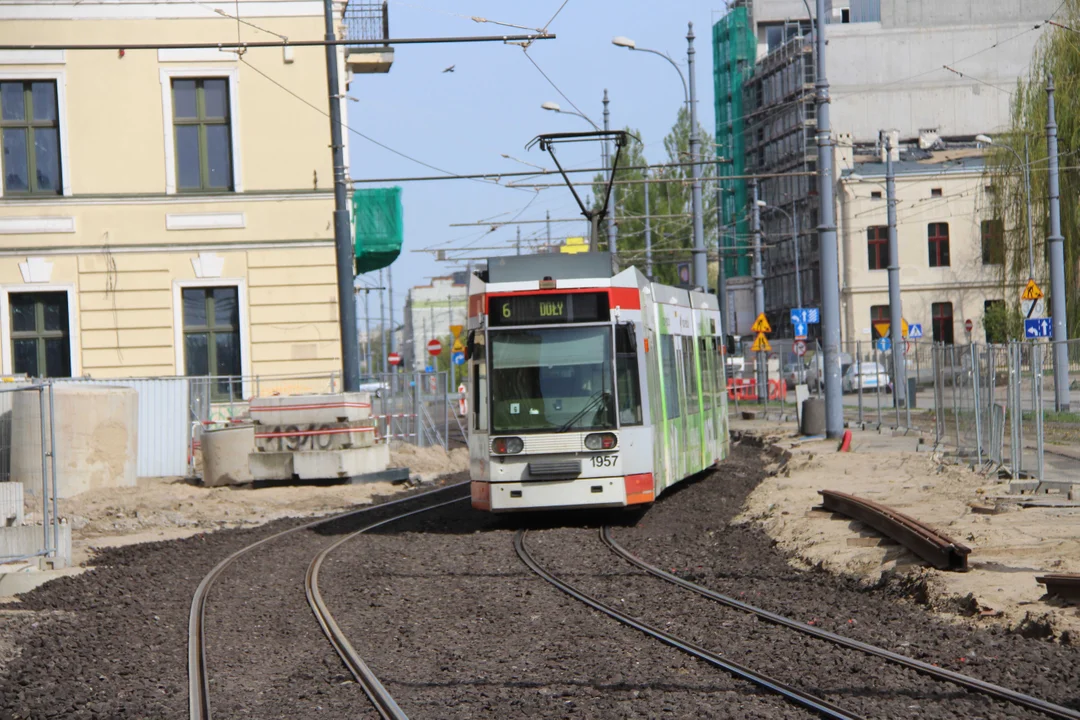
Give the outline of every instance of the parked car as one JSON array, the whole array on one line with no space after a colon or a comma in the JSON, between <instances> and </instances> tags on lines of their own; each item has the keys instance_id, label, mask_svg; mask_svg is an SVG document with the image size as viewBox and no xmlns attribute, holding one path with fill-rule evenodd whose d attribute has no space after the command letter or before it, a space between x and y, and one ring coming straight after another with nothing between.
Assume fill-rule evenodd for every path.
<instances>
[{"instance_id":1,"label":"parked car","mask_svg":"<svg viewBox=\"0 0 1080 720\"><path fill-rule=\"evenodd\" d=\"M854 362L845 372L842 381L842 389L845 393L858 391L861 387L863 391L872 390L879 392L883 389L887 392L893 392L888 374L883 366L877 362Z\"/></svg>"},{"instance_id":2,"label":"parked car","mask_svg":"<svg viewBox=\"0 0 1080 720\"><path fill-rule=\"evenodd\" d=\"M810 391L816 393L823 389L823 379L824 357L822 352L816 352L807 364L806 379ZM851 354L840 352L841 369L841 373L844 374L853 362Z\"/></svg>"},{"instance_id":3,"label":"parked car","mask_svg":"<svg viewBox=\"0 0 1080 720\"><path fill-rule=\"evenodd\" d=\"M359 388L360 392L366 392L370 393L376 398L381 398L384 392L389 391L389 385L385 382L375 377L368 377L366 378L361 378Z\"/></svg>"},{"instance_id":4,"label":"parked car","mask_svg":"<svg viewBox=\"0 0 1080 720\"><path fill-rule=\"evenodd\" d=\"M789 388L793 389L793 387L803 381L807 374L805 367L800 363L789 363L784 366L783 377Z\"/></svg>"}]
</instances>

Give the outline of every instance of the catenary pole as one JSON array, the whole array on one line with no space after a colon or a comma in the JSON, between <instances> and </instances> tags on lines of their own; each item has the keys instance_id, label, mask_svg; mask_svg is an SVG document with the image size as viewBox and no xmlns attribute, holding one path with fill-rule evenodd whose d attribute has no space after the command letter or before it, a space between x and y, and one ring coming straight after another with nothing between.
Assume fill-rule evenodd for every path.
<instances>
[{"instance_id":1,"label":"catenary pole","mask_svg":"<svg viewBox=\"0 0 1080 720\"><path fill-rule=\"evenodd\" d=\"M726 276L724 245L721 239L722 225L722 188L718 183L715 188L717 218L716 219L718 255L718 272L716 289L721 319L721 328L724 335L732 334L729 328L727 295L726 290L727 281ZM719 175L719 168L717 174Z\"/></svg>"},{"instance_id":2,"label":"catenary pole","mask_svg":"<svg viewBox=\"0 0 1080 720\"><path fill-rule=\"evenodd\" d=\"M645 247L646 261L645 276L651 280L653 276L652 253L651 209L649 191L649 182L643 183L644 192ZM648 169L644 173L645 180L648 179Z\"/></svg>"},{"instance_id":3,"label":"catenary pole","mask_svg":"<svg viewBox=\"0 0 1080 720\"><path fill-rule=\"evenodd\" d=\"M382 357L382 371L384 374L388 372L388 356L386 336L385 290L386 286L384 282L384 272L381 268L379 271L379 295L380 317L380 336L379 351Z\"/></svg>"},{"instance_id":4,"label":"catenary pole","mask_svg":"<svg viewBox=\"0 0 1080 720\"><path fill-rule=\"evenodd\" d=\"M707 259L704 240L702 201L701 166L699 162L700 143L697 113L695 69L695 55L693 25L690 21L686 38L688 45L687 53L690 115L690 145L692 181L693 262L693 285L703 288L708 288Z\"/></svg>"},{"instance_id":5,"label":"catenary pole","mask_svg":"<svg viewBox=\"0 0 1080 720\"><path fill-rule=\"evenodd\" d=\"M1050 289L1055 390L1055 411L1060 412L1070 412L1067 333L1067 315L1065 280L1064 239L1061 232L1059 182L1059 164L1053 76L1049 74L1047 79L1048 119L1046 127L1049 159L1049 185L1050 233L1048 238L1050 274Z\"/></svg>"},{"instance_id":6,"label":"catenary pole","mask_svg":"<svg viewBox=\"0 0 1080 720\"><path fill-rule=\"evenodd\" d=\"M756 180L751 180L752 194L753 270L755 318L761 316L765 310L761 238L760 207L758 203L758 185ZM767 397L766 353L758 351L756 364L757 370L757 395L759 402L764 402Z\"/></svg>"},{"instance_id":7,"label":"catenary pole","mask_svg":"<svg viewBox=\"0 0 1080 720\"><path fill-rule=\"evenodd\" d=\"M899 270L899 257L894 166L892 158L893 149L891 133L886 132L886 181L888 236L888 282L890 313L890 332L892 356L894 372L894 395L897 412L906 399L907 392L905 359L903 350L902 315Z\"/></svg>"},{"instance_id":8,"label":"catenary pole","mask_svg":"<svg viewBox=\"0 0 1080 720\"><path fill-rule=\"evenodd\" d=\"M815 36L816 64L815 96L817 121L819 220L818 228L820 256L820 270L822 339L824 348L824 376L826 411L826 434L828 438L837 438L843 433L844 425L842 399L840 356L840 324L838 254L834 208L833 165L833 146L831 136L829 84L826 75L825 0L816 0Z\"/></svg>"},{"instance_id":9,"label":"catenary pole","mask_svg":"<svg viewBox=\"0 0 1080 720\"><path fill-rule=\"evenodd\" d=\"M390 334L388 344L390 353L396 351L396 329L394 315L394 300L392 274L392 265L387 267L388 307ZM391 372L394 372L395 368L391 366Z\"/></svg>"},{"instance_id":10,"label":"catenary pole","mask_svg":"<svg viewBox=\"0 0 1080 720\"><path fill-rule=\"evenodd\" d=\"M617 211L617 190L613 184L611 191L610 208L606 216L607 232L610 253L617 253L617 228L615 215ZM605 87L603 98L603 122L605 132L609 131L609 102L608 91ZM604 166L610 169L613 156L606 138L603 143L604 151ZM608 171L609 180L613 180L613 170Z\"/></svg>"},{"instance_id":11,"label":"catenary pole","mask_svg":"<svg viewBox=\"0 0 1080 720\"><path fill-rule=\"evenodd\" d=\"M354 298L354 262L346 190L346 175L342 132L340 99L343 92L339 82L338 65L338 47L328 44L325 49L329 99L330 123L335 203L333 217L337 279L339 322L343 369L343 388L346 393L359 391L359 351L356 309ZM325 38L328 43L336 40L333 7L333 0L324 0Z\"/></svg>"}]
</instances>

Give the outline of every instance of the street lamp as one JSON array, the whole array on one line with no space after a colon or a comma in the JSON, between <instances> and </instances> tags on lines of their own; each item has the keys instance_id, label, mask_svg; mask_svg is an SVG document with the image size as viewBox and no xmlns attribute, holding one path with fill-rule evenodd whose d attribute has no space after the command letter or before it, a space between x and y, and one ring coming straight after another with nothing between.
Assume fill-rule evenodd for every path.
<instances>
[{"instance_id":1,"label":"street lamp","mask_svg":"<svg viewBox=\"0 0 1080 720\"><path fill-rule=\"evenodd\" d=\"M701 167L699 161L699 143L696 104L695 57L693 24L689 22L687 36L687 56L689 83L677 63L666 53L646 48L638 47L632 39L618 35L611 40L613 45L635 51L645 52L657 55L668 61L677 71L684 88L684 97L690 117L690 152L692 183L693 255L694 284L703 288L708 287L707 274L707 262L704 239L701 186Z\"/></svg>"},{"instance_id":2,"label":"street lamp","mask_svg":"<svg viewBox=\"0 0 1080 720\"><path fill-rule=\"evenodd\" d=\"M589 122L595 130L599 131L600 129L593 121L584 114L571 110L563 110L558 103L548 101L541 104L542 109L563 114L575 115Z\"/></svg>"},{"instance_id":3,"label":"street lamp","mask_svg":"<svg viewBox=\"0 0 1080 720\"><path fill-rule=\"evenodd\" d=\"M1034 278L1034 262L1032 216L1030 180L1030 163L1027 159L1028 155L1028 144L1025 136L1025 158L1021 157L1015 149L1008 145L998 145L996 146L1009 150L1024 167L1025 187L1027 211L1027 230L1029 250L1029 278ZM995 144L990 136L984 134L980 134L975 137L976 141L989 145Z\"/></svg>"}]
</instances>

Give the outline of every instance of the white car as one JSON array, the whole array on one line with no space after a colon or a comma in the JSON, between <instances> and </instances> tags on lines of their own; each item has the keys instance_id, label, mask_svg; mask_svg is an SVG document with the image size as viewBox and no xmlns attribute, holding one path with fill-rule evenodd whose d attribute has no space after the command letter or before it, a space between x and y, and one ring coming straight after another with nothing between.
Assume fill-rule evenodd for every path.
<instances>
[{"instance_id":1,"label":"white car","mask_svg":"<svg viewBox=\"0 0 1080 720\"><path fill-rule=\"evenodd\" d=\"M844 373L842 381L842 391L846 393L859 391L860 387L864 391L870 390L892 392L888 374L883 366L875 362L854 362Z\"/></svg>"},{"instance_id":2,"label":"white car","mask_svg":"<svg viewBox=\"0 0 1080 720\"><path fill-rule=\"evenodd\" d=\"M389 391L389 384L374 377L368 377L366 378L361 378L360 384L358 389L362 392L367 392L371 394L376 398L381 398L384 392Z\"/></svg>"}]
</instances>

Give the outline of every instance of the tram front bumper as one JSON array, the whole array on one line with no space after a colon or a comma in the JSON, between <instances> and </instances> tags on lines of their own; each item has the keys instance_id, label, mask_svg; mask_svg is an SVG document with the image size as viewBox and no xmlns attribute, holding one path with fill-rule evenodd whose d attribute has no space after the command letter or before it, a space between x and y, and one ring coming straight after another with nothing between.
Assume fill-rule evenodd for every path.
<instances>
[{"instance_id":1,"label":"tram front bumper","mask_svg":"<svg viewBox=\"0 0 1080 720\"><path fill-rule=\"evenodd\" d=\"M627 491L625 479L621 476L613 477L583 478L568 480L513 482L493 482L475 481L471 483L473 507L494 512L503 512L538 509L560 509L614 507L627 506Z\"/></svg>"}]
</instances>

